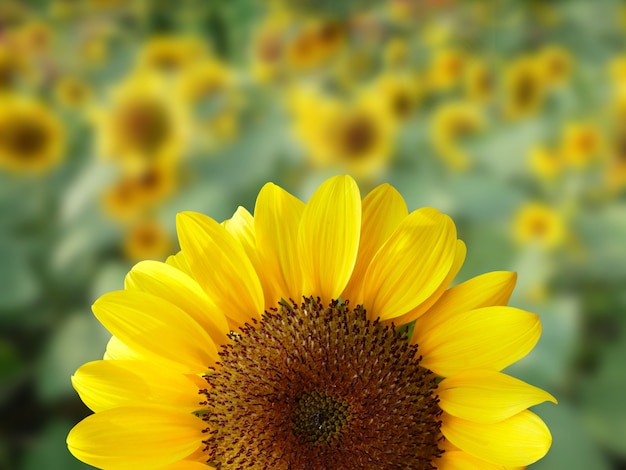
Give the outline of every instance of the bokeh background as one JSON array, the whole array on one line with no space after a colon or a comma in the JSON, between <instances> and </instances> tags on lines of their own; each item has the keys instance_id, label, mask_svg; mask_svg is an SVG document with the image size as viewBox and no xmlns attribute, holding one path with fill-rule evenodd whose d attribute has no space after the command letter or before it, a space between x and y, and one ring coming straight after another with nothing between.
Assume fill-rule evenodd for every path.
<instances>
[{"instance_id":1,"label":"bokeh background","mask_svg":"<svg viewBox=\"0 0 626 470\"><path fill-rule=\"evenodd\" d=\"M545 331L535 351L508 371L553 393L561 403L536 407L554 434L552 451L533 470L626 469L626 48L626 3L612 0L544 1L379 0L207 1L90 0L0 1L0 469L78 469L87 467L71 457L64 444L67 431L88 412L72 389L69 377L81 363L101 358L109 336L90 313L90 305L99 295L122 287L125 274L138 259L162 259L176 251L175 214L183 210L201 211L219 220L228 219L240 204L252 212L257 191L270 180L306 200L320 182L335 173L351 173L365 192L388 181L404 195L411 210L428 204L452 215L469 251L458 281L492 270L516 270L520 280L510 304L540 313Z\"/></svg>"}]
</instances>

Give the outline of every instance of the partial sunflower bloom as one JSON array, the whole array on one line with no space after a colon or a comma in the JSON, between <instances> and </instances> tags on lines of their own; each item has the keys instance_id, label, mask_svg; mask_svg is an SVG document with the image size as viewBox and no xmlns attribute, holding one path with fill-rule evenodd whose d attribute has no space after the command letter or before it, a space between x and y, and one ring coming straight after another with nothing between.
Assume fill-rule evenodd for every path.
<instances>
[{"instance_id":1,"label":"partial sunflower bloom","mask_svg":"<svg viewBox=\"0 0 626 470\"><path fill-rule=\"evenodd\" d=\"M554 208L547 204L539 202L532 202L526 204L519 209L515 217L513 225L514 237L518 243L525 245L534 244L547 249L553 249L563 244L566 238L567 233L565 220L563 214Z\"/></svg>"},{"instance_id":2,"label":"partial sunflower bloom","mask_svg":"<svg viewBox=\"0 0 626 470\"><path fill-rule=\"evenodd\" d=\"M504 112L507 117L513 119L525 117L537 113L540 109L544 102L546 83L540 67L536 59L529 57L521 57L513 62L505 71L504 90Z\"/></svg>"},{"instance_id":3,"label":"partial sunflower bloom","mask_svg":"<svg viewBox=\"0 0 626 470\"><path fill-rule=\"evenodd\" d=\"M65 147L65 135L60 119L47 107L43 103L30 99L14 97L5 97L0 100L0 167L17 172L42 172L50 169L61 161Z\"/></svg>"},{"instance_id":4,"label":"partial sunflower bloom","mask_svg":"<svg viewBox=\"0 0 626 470\"><path fill-rule=\"evenodd\" d=\"M176 221L181 252L162 262L142 261L128 273L124 290L105 294L93 306L94 314L113 333L104 360L84 364L71 379L82 399L95 413L76 425L67 438L70 451L84 462L103 468L218 469L386 469L505 468L525 466L543 457L552 441L544 421L526 408L554 398L549 393L499 372L531 351L541 334L539 316L506 305L515 283L514 272L490 272L450 288L450 284L462 265L466 251L450 218L429 207L409 213L402 197L386 183L362 198L353 178L339 175L324 182L306 204L270 182L260 190L253 215L241 208L224 224L197 213L181 213ZM393 326L415 322L412 336Z\"/></svg>"}]
</instances>

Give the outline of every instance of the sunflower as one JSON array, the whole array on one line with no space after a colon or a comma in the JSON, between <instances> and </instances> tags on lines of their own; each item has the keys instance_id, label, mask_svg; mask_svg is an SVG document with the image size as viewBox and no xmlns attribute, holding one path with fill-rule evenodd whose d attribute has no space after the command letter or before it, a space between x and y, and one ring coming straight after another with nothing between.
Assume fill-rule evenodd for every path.
<instances>
[{"instance_id":1,"label":"sunflower","mask_svg":"<svg viewBox=\"0 0 626 470\"><path fill-rule=\"evenodd\" d=\"M74 456L93 466L114 469L147 468L170 469L235 468L314 469L383 469L507 468L525 466L541 458L551 445L551 434L541 419L526 408L554 398L549 394L499 371L528 354L540 336L541 326L537 315L506 305L516 280L514 272L490 272L449 288L467 253L450 218L429 207L408 213L404 200L389 184L380 185L362 200L352 177L336 176L323 183L306 204L269 182L257 197L254 216L241 207L223 225L199 213L181 213L176 220L181 252L164 262L140 261L127 275L124 290L103 295L92 307L97 318L113 334L103 360L85 363L71 379L82 399L95 413L73 427L66 441ZM416 321L411 335L397 325Z\"/></svg>"},{"instance_id":2,"label":"sunflower","mask_svg":"<svg viewBox=\"0 0 626 470\"><path fill-rule=\"evenodd\" d=\"M529 166L533 173L542 178L547 179L553 179L561 173L564 167L564 159L561 151L541 145L535 145L530 149L529 156Z\"/></svg>"},{"instance_id":3,"label":"sunflower","mask_svg":"<svg viewBox=\"0 0 626 470\"><path fill-rule=\"evenodd\" d=\"M298 90L293 95L291 100L295 116L295 132L307 149L309 157L314 165L324 167L333 166L348 167L351 172L363 176L369 176L383 169L393 152L395 124L377 93L365 92L353 100L344 100L326 95L316 91Z\"/></svg>"},{"instance_id":4,"label":"sunflower","mask_svg":"<svg viewBox=\"0 0 626 470\"><path fill-rule=\"evenodd\" d=\"M461 51L454 49L442 49L436 52L432 60L428 74L428 78L429 88L438 91L446 91L451 89L459 83L464 73L467 59Z\"/></svg>"},{"instance_id":5,"label":"sunflower","mask_svg":"<svg viewBox=\"0 0 626 470\"><path fill-rule=\"evenodd\" d=\"M178 182L176 168L169 164L159 164L146 167L139 171L123 175L109 188L103 193L102 202L106 213L113 218L122 221L135 219L139 214L161 202L171 195L174 191Z\"/></svg>"},{"instance_id":6,"label":"sunflower","mask_svg":"<svg viewBox=\"0 0 626 470\"><path fill-rule=\"evenodd\" d=\"M65 145L65 136L61 122L55 114L46 106L42 103L31 99L18 97L5 97L0 100L0 166L17 172L30 171L39 172L47 170L59 163L62 158Z\"/></svg>"},{"instance_id":7,"label":"sunflower","mask_svg":"<svg viewBox=\"0 0 626 470\"><path fill-rule=\"evenodd\" d=\"M136 261L148 259L159 260L164 259L171 251L173 245L169 235L163 226L156 220L149 218L145 218L136 222L128 230L123 245L123 249L126 256L131 260Z\"/></svg>"},{"instance_id":8,"label":"sunflower","mask_svg":"<svg viewBox=\"0 0 626 470\"><path fill-rule=\"evenodd\" d=\"M507 117L512 119L524 117L537 113L543 104L545 92L545 81L537 62L534 58L525 56L514 60L505 71L504 84L504 112Z\"/></svg>"},{"instance_id":9,"label":"sunflower","mask_svg":"<svg viewBox=\"0 0 626 470\"><path fill-rule=\"evenodd\" d=\"M432 119L432 136L434 149L437 153L451 168L459 170L465 169L471 164L470 157L461 147L460 141L467 136L475 134L485 126L485 120L479 108L472 103L462 102L448 102L437 108Z\"/></svg>"},{"instance_id":10,"label":"sunflower","mask_svg":"<svg viewBox=\"0 0 626 470\"><path fill-rule=\"evenodd\" d=\"M183 105L171 97L166 82L152 74L139 74L132 76L120 85L114 93L111 105L107 108L94 111L93 117L98 129L99 152L105 157L117 160L132 169L144 166L152 162L177 160L184 154L187 134L187 112Z\"/></svg>"},{"instance_id":11,"label":"sunflower","mask_svg":"<svg viewBox=\"0 0 626 470\"><path fill-rule=\"evenodd\" d=\"M481 60L472 60L467 65L464 79L466 95L470 100L482 103L487 101L495 95L496 85L494 71L490 69L487 63Z\"/></svg>"},{"instance_id":12,"label":"sunflower","mask_svg":"<svg viewBox=\"0 0 626 470\"><path fill-rule=\"evenodd\" d=\"M150 38L144 45L138 57L138 67L142 70L164 73L177 73L192 65L197 61L207 57L207 51L203 42L198 38L182 36L168 36L162 35Z\"/></svg>"},{"instance_id":13,"label":"sunflower","mask_svg":"<svg viewBox=\"0 0 626 470\"><path fill-rule=\"evenodd\" d=\"M92 91L88 83L84 80L77 76L71 75L66 75L59 78L56 82L54 88L55 97L59 103L66 107L73 108L80 108L86 105L91 99L92 95Z\"/></svg>"},{"instance_id":14,"label":"sunflower","mask_svg":"<svg viewBox=\"0 0 626 470\"><path fill-rule=\"evenodd\" d=\"M572 72L573 62L570 52L566 49L560 46L554 45L549 46L545 46L538 54L537 58L539 66L542 71L545 83L552 86L564 84L570 77Z\"/></svg>"},{"instance_id":15,"label":"sunflower","mask_svg":"<svg viewBox=\"0 0 626 470\"><path fill-rule=\"evenodd\" d=\"M513 227L514 237L516 241L523 245L535 244L544 248L549 249L555 248L563 243L566 237L566 225L563 215L559 211L547 204L540 202L530 202L523 205L517 212L514 218Z\"/></svg>"},{"instance_id":16,"label":"sunflower","mask_svg":"<svg viewBox=\"0 0 626 470\"><path fill-rule=\"evenodd\" d=\"M574 167L579 168L588 166L594 158L599 157L603 147L601 131L597 126L590 123L573 122L569 124L564 131L562 146L562 152L565 161Z\"/></svg>"},{"instance_id":17,"label":"sunflower","mask_svg":"<svg viewBox=\"0 0 626 470\"><path fill-rule=\"evenodd\" d=\"M420 90L418 82L416 78L406 74L390 73L379 76L375 83L373 92L379 96L383 109L386 109L390 119L396 122L406 121L415 113L420 96Z\"/></svg>"}]
</instances>

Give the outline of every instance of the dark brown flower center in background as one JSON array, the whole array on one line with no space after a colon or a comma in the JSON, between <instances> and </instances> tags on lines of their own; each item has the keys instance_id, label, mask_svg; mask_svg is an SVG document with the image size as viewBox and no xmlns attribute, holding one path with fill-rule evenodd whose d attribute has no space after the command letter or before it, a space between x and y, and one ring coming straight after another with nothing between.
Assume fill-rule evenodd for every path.
<instances>
[{"instance_id":1,"label":"dark brown flower center in background","mask_svg":"<svg viewBox=\"0 0 626 470\"><path fill-rule=\"evenodd\" d=\"M161 103L147 99L143 100L137 100L126 104L119 109L117 128L121 136L128 142L139 150L149 152L158 149L169 136L171 124L167 111Z\"/></svg>"},{"instance_id":2,"label":"dark brown flower center in background","mask_svg":"<svg viewBox=\"0 0 626 470\"><path fill-rule=\"evenodd\" d=\"M377 137L377 130L370 116L358 114L348 120L340 131L339 139L342 152L346 157L358 159L366 154L375 144Z\"/></svg>"},{"instance_id":3,"label":"dark brown flower center in background","mask_svg":"<svg viewBox=\"0 0 626 470\"><path fill-rule=\"evenodd\" d=\"M0 128L0 146L6 149L11 155L22 160L29 160L39 157L50 141L50 135L48 129L38 121L25 116L21 117L16 116L12 121L8 122Z\"/></svg>"},{"instance_id":4,"label":"dark brown flower center in background","mask_svg":"<svg viewBox=\"0 0 626 470\"><path fill-rule=\"evenodd\" d=\"M205 445L207 463L223 470L240 469L357 470L378 468L388 470L432 470L441 451L436 443L441 439L438 401L435 377L430 371L420 366L416 346L410 346L405 336L391 327L367 320L364 310L360 307L350 310L347 305L334 302L327 307L310 297L301 306L282 303L277 311L231 335L232 343L223 346L219 365L205 377L209 386L199 392L206 396L200 416L207 422Z\"/></svg>"}]
</instances>

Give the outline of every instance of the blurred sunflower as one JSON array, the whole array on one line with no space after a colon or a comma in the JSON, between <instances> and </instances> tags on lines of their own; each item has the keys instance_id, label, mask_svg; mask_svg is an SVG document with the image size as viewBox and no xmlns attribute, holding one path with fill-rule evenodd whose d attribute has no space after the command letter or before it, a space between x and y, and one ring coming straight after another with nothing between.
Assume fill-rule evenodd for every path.
<instances>
[{"instance_id":1,"label":"blurred sunflower","mask_svg":"<svg viewBox=\"0 0 626 470\"><path fill-rule=\"evenodd\" d=\"M504 85L504 114L509 118L514 119L528 116L537 113L543 104L545 92L545 80L536 60L531 57L524 56L513 61L505 70Z\"/></svg>"},{"instance_id":2,"label":"blurred sunflower","mask_svg":"<svg viewBox=\"0 0 626 470\"><path fill-rule=\"evenodd\" d=\"M319 67L327 61L332 55L336 53L345 42L346 36L345 26L338 22L327 20L322 22L314 22L302 26L289 40L286 45L285 56L285 61L287 66L291 71L300 72L309 71Z\"/></svg>"},{"instance_id":3,"label":"blurred sunflower","mask_svg":"<svg viewBox=\"0 0 626 470\"><path fill-rule=\"evenodd\" d=\"M283 77L284 71L284 60L287 43L286 37L291 21L290 16L282 11L277 11L267 16L264 20L259 23L250 43L251 51L250 50L251 75L258 81L262 83L269 83L278 81Z\"/></svg>"},{"instance_id":4,"label":"blurred sunflower","mask_svg":"<svg viewBox=\"0 0 626 470\"><path fill-rule=\"evenodd\" d=\"M91 102L92 94L92 89L86 81L75 75L66 75L58 78L55 83L54 88L54 94L58 102L63 106L70 108L82 108Z\"/></svg>"},{"instance_id":5,"label":"blurred sunflower","mask_svg":"<svg viewBox=\"0 0 626 470\"><path fill-rule=\"evenodd\" d=\"M553 179L561 173L564 167L564 160L561 151L541 145L534 145L529 152L529 165L533 173L543 179Z\"/></svg>"},{"instance_id":6,"label":"blurred sunflower","mask_svg":"<svg viewBox=\"0 0 626 470\"><path fill-rule=\"evenodd\" d=\"M136 222L129 228L123 243L123 249L127 258L135 262L148 259L153 260L164 260L172 250L173 243L165 228L158 221L151 218L145 218Z\"/></svg>"},{"instance_id":7,"label":"blurred sunflower","mask_svg":"<svg viewBox=\"0 0 626 470\"><path fill-rule=\"evenodd\" d=\"M65 134L62 124L56 115L46 106L42 103L28 98L7 96L0 98L0 166L16 172L42 172L50 169L61 161L65 147Z\"/></svg>"},{"instance_id":8,"label":"blurred sunflower","mask_svg":"<svg viewBox=\"0 0 626 470\"><path fill-rule=\"evenodd\" d=\"M323 183L306 204L269 182L257 197L254 216L240 208L224 225L198 213L181 213L176 221L181 252L164 262L139 262L126 277L125 290L105 294L93 305L94 314L113 335L103 360L86 363L72 376L73 386L94 413L75 426L66 439L71 452L84 462L102 468L233 468L320 469L406 468L411 469L468 468L492 469L526 466L544 456L551 444L551 434L541 419L526 408L545 401L556 401L549 393L499 372L528 353L538 340L542 328L537 315L506 305L515 283L515 273L493 271L448 289L463 262L466 250L450 218L429 207L409 213L403 199L390 185L381 185L362 200L357 185L349 176L337 176ZM418 320L411 339L390 324L397 320Z\"/></svg>"},{"instance_id":9,"label":"blurred sunflower","mask_svg":"<svg viewBox=\"0 0 626 470\"><path fill-rule=\"evenodd\" d=\"M569 51L563 47L554 45L544 46L539 52L537 56L538 66L541 70L544 81L548 86L561 85L568 81L572 73L573 61L572 57Z\"/></svg>"},{"instance_id":10,"label":"blurred sunflower","mask_svg":"<svg viewBox=\"0 0 626 470\"><path fill-rule=\"evenodd\" d=\"M432 118L432 141L437 154L452 168L458 170L465 170L471 163L469 155L462 149L460 140L474 134L485 127L485 120L479 108L473 104L465 102L449 102L438 107Z\"/></svg>"},{"instance_id":11,"label":"blurred sunflower","mask_svg":"<svg viewBox=\"0 0 626 470\"><path fill-rule=\"evenodd\" d=\"M562 143L562 153L565 161L570 165L577 168L587 167L593 159L599 157L602 151L602 136L600 130L596 125L589 123L579 123L573 122L565 127Z\"/></svg>"},{"instance_id":12,"label":"blurred sunflower","mask_svg":"<svg viewBox=\"0 0 626 470\"><path fill-rule=\"evenodd\" d=\"M494 71L490 69L485 61L475 59L468 62L465 73L464 79L466 96L472 101L483 103L489 100L495 95L496 89L496 85Z\"/></svg>"},{"instance_id":13,"label":"blurred sunflower","mask_svg":"<svg viewBox=\"0 0 626 470\"><path fill-rule=\"evenodd\" d=\"M410 62L410 48L409 43L405 38L399 37L394 37L387 42L383 51L383 60L386 67L390 69L400 69L406 67Z\"/></svg>"},{"instance_id":14,"label":"blurred sunflower","mask_svg":"<svg viewBox=\"0 0 626 470\"><path fill-rule=\"evenodd\" d=\"M295 133L305 145L312 163L318 166L338 166L348 168L350 172L362 176L370 176L383 170L392 155L395 142L395 123L381 102L377 94L365 92L361 94L354 100L340 100L315 92L306 92L298 91L292 97L292 106L295 116Z\"/></svg>"},{"instance_id":15,"label":"blurred sunflower","mask_svg":"<svg viewBox=\"0 0 626 470\"><path fill-rule=\"evenodd\" d=\"M386 109L389 116L395 122L400 122L405 121L415 113L420 97L420 89L417 78L406 74L390 73L386 73L378 78L375 83L373 92L381 100L383 109Z\"/></svg>"},{"instance_id":16,"label":"blurred sunflower","mask_svg":"<svg viewBox=\"0 0 626 470\"><path fill-rule=\"evenodd\" d=\"M132 76L120 85L114 92L111 106L107 109L100 109L93 112L93 117L98 131L97 135L100 155L113 159L132 170L160 161L174 161L181 158L186 148L188 115L184 105L172 95L166 83L153 74L139 74Z\"/></svg>"},{"instance_id":17,"label":"blurred sunflower","mask_svg":"<svg viewBox=\"0 0 626 470\"><path fill-rule=\"evenodd\" d=\"M161 164L147 166L140 171L124 175L102 194L102 202L106 213L115 219L125 221L137 219L142 213L164 200L172 194L178 185L177 170L170 164Z\"/></svg>"},{"instance_id":18,"label":"blurred sunflower","mask_svg":"<svg viewBox=\"0 0 626 470\"><path fill-rule=\"evenodd\" d=\"M177 73L194 64L199 60L206 58L208 54L205 43L198 38L183 36L165 36L161 35L152 37L144 44L138 58L137 63L140 70L164 73Z\"/></svg>"},{"instance_id":19,"label":"blurred sunflower","mask_svg":"<svg viewBox=\"0 0 626 470\"><path fill-rule=\"evenodd\" d=\"M447 91L459 84L463 76L467 60L464 54L460 51L456 49L442 49L436 51L427 73L428 79L429 89L436 91Z\"/></svg>"},{"instance_id":20,"label":"blurred sunflower","mask_svg":"<svg viewBox=\"0 0 626 470\"><path fill-rule=\"evenodd\" d=\"M523 245L535 244L547 249L552 249L562 245L566 237L566 226L563 214L549 205L541 202L528 202L519 209L514 217L513 228L514 237L517 242Z\"/></svg>"}]
</instances>

